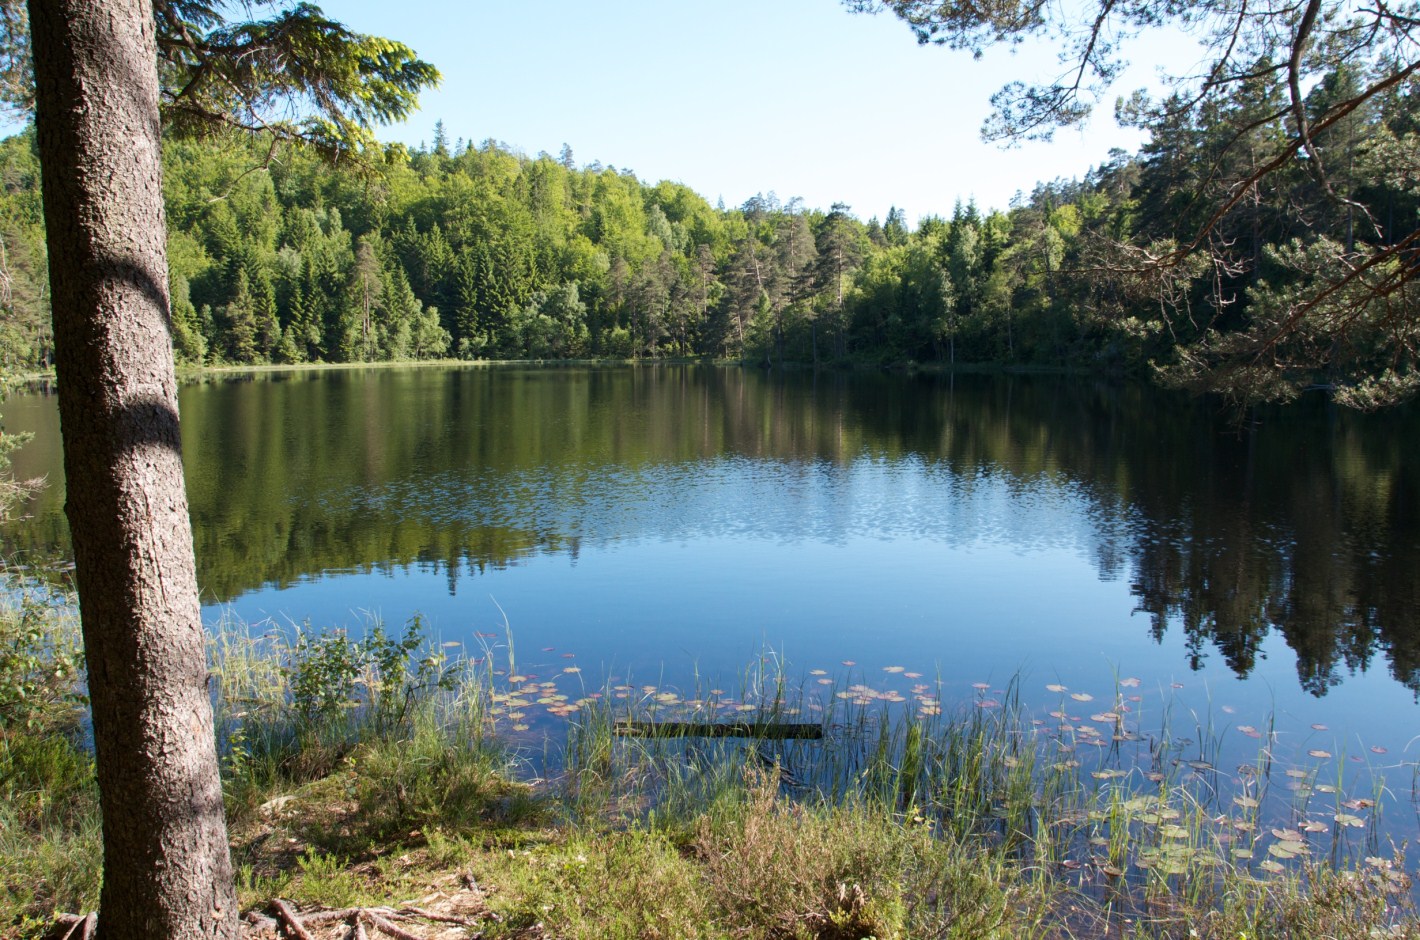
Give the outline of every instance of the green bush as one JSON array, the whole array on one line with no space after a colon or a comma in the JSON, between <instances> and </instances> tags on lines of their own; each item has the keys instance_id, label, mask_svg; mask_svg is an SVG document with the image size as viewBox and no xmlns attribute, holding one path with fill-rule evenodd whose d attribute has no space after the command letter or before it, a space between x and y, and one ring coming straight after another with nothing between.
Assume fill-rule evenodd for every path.
<instances>
[{"instance_id":1,"label":"green bush","mask_svg":"<svg viewBox=\"0 0 1420 940\"><path fill-rule=\"evenodd\" d=\"M284 669L296 718L305 731L346 725L345 717L353 712L378 736L385 737L406 730L416 704L434 691L452 689L455 679L442 654L427 648L422 619L417 614L406 624L403 637L397 639L386 634L382 624L376 622L363 640L352 640L342 632L298 636L291 659Z\"/></svg>"},{"instance_id":2,"label":"green bush","mask_svg":"<svg viewBox=\"0 0 1420 940\"><path fill-rule=\"evenodd\" d=\"M79 684L82 662L78 629L70 599L46 584L0 575L0 733L24 729L35 733L56 723L71 724L77 708L84 701Z\"/></svg>"}]
</instances>

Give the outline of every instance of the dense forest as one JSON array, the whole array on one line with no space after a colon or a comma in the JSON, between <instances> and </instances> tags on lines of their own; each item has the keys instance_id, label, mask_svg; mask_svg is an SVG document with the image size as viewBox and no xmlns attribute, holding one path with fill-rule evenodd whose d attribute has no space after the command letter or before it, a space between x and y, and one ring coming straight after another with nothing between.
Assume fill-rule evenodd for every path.
<instances>
[{"instance_id":1,"label":"dense forest","mask_svg":"<svg viewBox=\"0 0 1420 940\"><path fill-rule=\"evenodd\" d=\"M1314 289L1319 270L1367 241L1393 242L1415 233L1420 205L1416 94L1403 84L1314 135L1332 170L1323 188L1300 159L1257 180L1216 225L1210 217L1254 161L1288 132L1275 77L1264 77L1210 111L1156 127L1138 155L1119 152L1081 179L1041 183L1002 213L959 204L950 218L927 217L913 229L896 206L866 220L841 203L824 212L769 193L727 209L674 182L649 183L613 166L578 165L571 150L529 157L497 142L450 142L441 125L432 144L412 151L400 144L334 166L308 151L238 136L169 141L165 154L174 343L179 359L192 363L342 362L439 358L513 359L710 357L764 364L1010 364L1141 370L1152 362L1164 376L1206 331L1241 330L1298 290ZM11 368L45 366L52 360L37 160L32 132L0 142L0 232L4 253L0 353ZM1204 229L1214 246L1182 281L1153 282L1122 261L1121 250L1162 251ZM1361 80L1343 69L1312 89L1307 104L1321 113ZM1307 369L1269 391L1273 398L1329 377ZM1384 354L1381 345L1348 350L1363 370ZM1359 224L1362 206L1381 228Z\"/></svg>"}]
</instances>

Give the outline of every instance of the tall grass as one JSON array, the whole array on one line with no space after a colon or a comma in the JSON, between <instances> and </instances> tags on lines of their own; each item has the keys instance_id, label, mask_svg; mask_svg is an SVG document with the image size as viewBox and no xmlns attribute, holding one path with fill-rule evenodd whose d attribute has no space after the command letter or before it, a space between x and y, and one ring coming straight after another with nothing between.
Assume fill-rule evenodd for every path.
<instances>
[{"instance_id":1,"label":"tall grass","mask_svg":"<svg viewBox=\"0 0 1420 940\"><path fill-rule=\"evenodd\" d=\"M16 573L0 572L0 936L8 930L25 932L42 928L54 909L88 909L96 903L100 881L100 834L96 784L81 711L80 640L75 609L63 590Z\"/></svg>"}]
</instances>

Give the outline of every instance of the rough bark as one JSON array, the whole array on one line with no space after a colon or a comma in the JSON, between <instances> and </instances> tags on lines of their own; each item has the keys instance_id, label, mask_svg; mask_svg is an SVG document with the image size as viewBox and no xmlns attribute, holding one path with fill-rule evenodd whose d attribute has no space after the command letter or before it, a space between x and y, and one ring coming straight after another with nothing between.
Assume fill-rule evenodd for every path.
<instances>
[{"instance_id":1,"label":"rough bark","mask_svg":"<svg viewBox=\"0 0 1420 940\"><path fill-rule=\"evenodd\" d=\"M37 90L37 122L49 256L67 495L87 663L103 820L104 875L98 932L103 939L237 937L239 927L218 772L189 518L183 479L169 317L154 24L150 0L29 0Z\"/></svg>"}]
</instances>

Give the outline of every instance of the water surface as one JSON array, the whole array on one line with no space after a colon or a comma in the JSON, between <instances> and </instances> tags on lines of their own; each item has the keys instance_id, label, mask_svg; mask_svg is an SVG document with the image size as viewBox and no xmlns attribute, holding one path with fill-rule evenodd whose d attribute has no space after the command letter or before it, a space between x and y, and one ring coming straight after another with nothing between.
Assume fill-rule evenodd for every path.
<instances>
[{"instance_id":1,"label":"water surface","mask_svg":"<svg viewBox=\"0 0 1420 940\"><path fill-rule=\"evenodd\" d=\"M1047 683L1112 699L1118 678L1139 678L1140 727L1168 708L1244 755L1257 745L1235 729L1275 724L1287 746L1361 759L1408 797L1420 685L1420 429L1416 409L1359 417L1317 401L1259 413L1241 430L1213 405L1142 388L1066 378L821 376L706 367L566 368L475 367L266 373L185 386L181 396L185 454L201 584L209 615L360 630L372 613L397 626L418 611L440 637L503 657L510 627L522 672L560 675L574 658L588 687L610 678L677 686L736 674L766 654L798 675L816 669L885 687L914 671L941 682L943 702L969 700L1018 676L1027 699L1043 708L1060 698ZM56 410L51 396L17 395L4 405L7 430L37 433L15 464L23 475L48 474L50 486L6 538L10 551L65 552Z\"/></svg>"}]
</instances>

